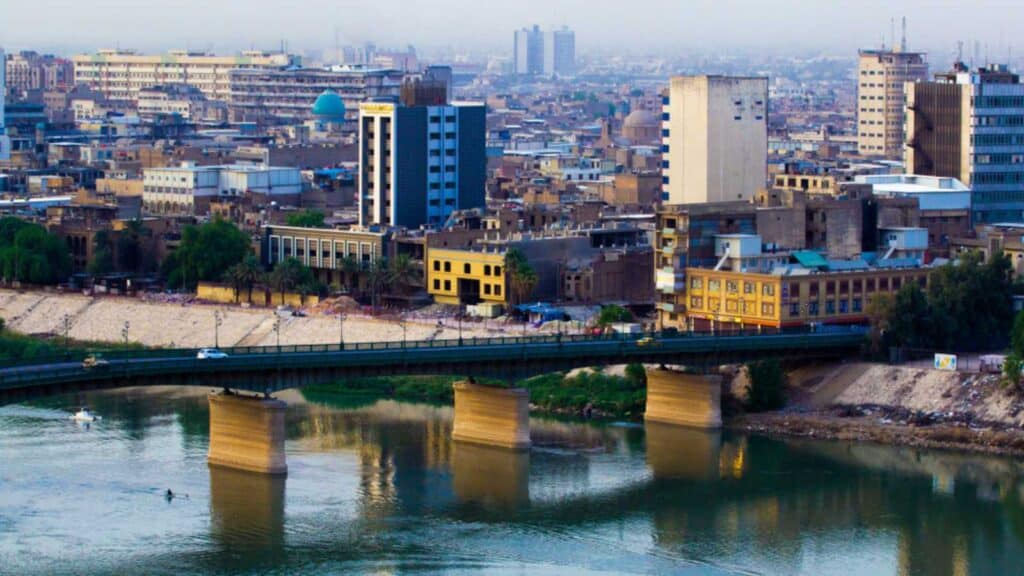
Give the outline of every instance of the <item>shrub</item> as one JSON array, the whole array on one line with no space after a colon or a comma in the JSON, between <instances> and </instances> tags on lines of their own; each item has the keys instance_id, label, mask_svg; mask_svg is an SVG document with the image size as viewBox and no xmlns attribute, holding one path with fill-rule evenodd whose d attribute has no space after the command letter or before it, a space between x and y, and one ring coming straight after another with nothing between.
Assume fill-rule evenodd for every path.
<instances>
[{"instance_id":1,"label":"shrub","mask_svg":"<svg viewBox=\"0 0 1024 576\"><path fill-rule=\"evenodd\" d=\"M747 364L748 376L750 380L746 400L746 408L753 412L776 410L782 408L785 404L785 389L787 385L786 376L778 360L770 359Z\"/></svg>"}]
</instances>

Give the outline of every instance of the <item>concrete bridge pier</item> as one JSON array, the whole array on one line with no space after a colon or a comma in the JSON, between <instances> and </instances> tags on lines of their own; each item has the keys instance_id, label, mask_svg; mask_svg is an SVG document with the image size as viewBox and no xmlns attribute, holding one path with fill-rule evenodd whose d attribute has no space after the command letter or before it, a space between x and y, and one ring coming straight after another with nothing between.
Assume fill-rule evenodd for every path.
<instances>
[{"instance_id":1,"label":"concrete bridge pier","mask_svg":"<svg viewBox=\"0 0 1024 576\"><path fill-rule=\"evenodd\" d=\"M278 400L222 393L208 395L210 411L210 434L208 460L209 465L265 474L282 475L288 473L284 448L286 403Z\"/></svg>"},{"instance_id":2,"label":"concrete bridge pier","mask_svg":"<svg viewBox=\"0 0 1024 576\"><path fill-rule=\"evenodd\" d=\"M721 376L694 374L662 368L647 370L647 393L645 421L673 425L707 429L716 429L722 427L721 408Z\"/></svg>"},{"instance_id":3,"label":"concrete bridge pier","mask_svg":"<svg viewBox=\"0 0 1024 576\"><path fill-rule=\"evenodd\" d=\"M513 450L528 450L531 445L529 430L529 395L527 390L514 388L501 388L482 385L467 381L454 383L454 418L452 436L453 440Z\"/></svg>"}]
</instances>

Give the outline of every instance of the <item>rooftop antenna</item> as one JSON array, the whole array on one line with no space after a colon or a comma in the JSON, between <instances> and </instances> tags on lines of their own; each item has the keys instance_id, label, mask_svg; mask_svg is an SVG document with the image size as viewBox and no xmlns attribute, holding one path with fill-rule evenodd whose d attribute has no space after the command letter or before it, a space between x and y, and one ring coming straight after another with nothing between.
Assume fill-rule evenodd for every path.
<instances>
[{"instance_id":1,"label":"rooftop antenna","mask_svg":"<svg viewBox=\"0 0 1024 576\"><path fill-rule=\"evenodd\" d=\"M891 16L890 21L890 44L894 50L896 46L895 33L895 18Z\"/></svg>"},{"instance_id":2,"label":"rooftop antenna","mask_svg":"<svg viewBox=\"0 0 1024 576\"><path fill-rule=\"evenodd\" d=\"M341 65L341 59L340 42L339 33L340 35L339 27L336 25L334 28L334 33L335 55L337 64Z\"/></svg>"},{"instance_id":3,"label":"rooftop antenna","mask_svg":"<svg viewBox=\"0 0 1024 576\"><path fill-rule=\"evenodd\" d=\"M962 64L963 60L963 41L961 40L957 42L957 62Z\"/></svg>"},{"instance_id":4,"label":"rooftop antenna","mask_svg":"<svg viewBox=\"0 0 1024 576\"><path fill-rule=\"evenodd\" d=\"M904 15L901 20L901 31L900 52L907 52L906 29L906 18Z\"/></svg>"}]
</instances>

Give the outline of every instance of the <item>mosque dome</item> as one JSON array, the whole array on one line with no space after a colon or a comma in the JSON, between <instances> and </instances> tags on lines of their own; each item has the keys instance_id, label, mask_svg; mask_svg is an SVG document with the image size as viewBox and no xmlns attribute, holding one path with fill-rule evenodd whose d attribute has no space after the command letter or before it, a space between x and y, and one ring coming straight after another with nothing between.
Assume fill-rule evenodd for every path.
<instances>
[{"instance_id":1,"label":"mosque dome","mask_svg":"<svg viewBox=\"0 0 1024 576\"><path fill-rule=\"evenodd\" d=\"M657 115L650 111L637 109L630 113L623 121L623 128L637 128L660 127L661 123L661 119Z\"/></svg>"},{"instance_id":2,"label":"mosque dome","mask_svg":"<svg viewBox=\"0 0 1024 576\"><path fill-rule=\"evenodd\" d=\"M342 99L336 92L330 90L326 90L316 98L312 108L312 113L316 116L323 120L331 122L343 122L345 119L345 105Z\"/></svg>"}]
</instances>

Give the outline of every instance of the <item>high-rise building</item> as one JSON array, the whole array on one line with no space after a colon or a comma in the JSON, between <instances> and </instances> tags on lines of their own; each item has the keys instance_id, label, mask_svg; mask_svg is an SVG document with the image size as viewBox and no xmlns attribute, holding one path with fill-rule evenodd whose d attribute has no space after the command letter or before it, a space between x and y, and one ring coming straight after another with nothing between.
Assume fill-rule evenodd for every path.
<instances>
[{"instance_id":1,"label":"high-rise building","mask_svg":"<svg viewBox=\"0 0 1024 576\"><path fill-rule=\"evenodd\" d=\"M231 95L230 72L237 68L258 69L277 69L300 64L300 58L294 55L256 51L245 51L239 56L221 56L183 51L172 51L167 55L141 55L132 51L114 50L101 50L95 55L77 55L73 57L75 83L87 85L112 100L136 100L141 89L157 85L178 84L188 84L197 87L210 99L228 101Z\"/></svg>"},{"instance_id":2,"label":"high-rise building","mask_svg":"<svg viewBox=\"0 0 1024 576\"><path fill-rule=\"evenodd\" d=\"M927 80L928 66L923 53L900 50L860 50L858 64L857 117L857 136L858 152L862 155L884 157L890 159L901 159L904 140L904 83Z\"/></svg>"},{"instance_id":3,"label":"high-rise building","mask_svg":"<svg viewBox=\"0 0 1024 576\"><path fill-rule=\"evenodd\" d=\"M544 72L544 35L538 26L534 25L531 29L524 28L514 33L514 74L519 75L538 75Z\"/></svg>"},{"instance_id":4,"label":"high-rise building","mask_svg":"<svg viewBox=\"0 0 1024 576\"><path fill-rule=\"evenodd\" d=\"M575 33L564 26L561 30L545 32L543 42L543 71L546 76L567 76L575 73Z\"/></svg>"},{"instance_id":5,"label":"high-rise building","mask_svg":"<svg viewBox=\"0 0 1024 576\"><path fill-rule=\"evenodd\" d=\"M10 140L6 133L5 120L5 106L6 84L6 66L0 66L0 161L5 161L10 159ZM6 62L4 52L0 48L0 62Z\"/></svg>"},{"instance_id":6,"label":"high-rise building","mask_svg":"<svg viewBox=\"0 0 1024 576\"><path fill-rule=\"evenodd\" d=\"M31 91L46 91L70 86L73 82L73 66L71 61L48 54L44 55L33 51L23 51L7 56L5 65L7 86L12 93L23 95Z\"/></svg>"},{"instance_id":7,"label":"high-rise building","mask_svg":"<svg viewBox=\"0 0 1024 576\"><path fill-rule=\"evenodd\" d=\"M481 103L456 102L439 105L405 105L394 99L360 104L359 112L359 155L360 167L358 189L359 223L363 226L378 225L417 228L423 225L442 225L455 210L485 207L486 164L485 151L485 106Z\"/></svg>"},{"instance_id":8,"label":"high-rise building","mask_svg":"<svg viewBox=\"0 0 1024 576\"><path fill-rule=\"evenodd\" d=\"M768 80L763 77L681 76L671 78L670 87L663 99L662 132L662 201L672 204L718 202L751 199L757 191L765 186L767 175L767 122Z\"/></svg>"},{"instance_id":9,"label":"high-rise building","mask_svg":"<svg viewBox=\"0 0 1024 576\"><path fill-rule=\"evenodd\" d=\"M1010 73L1002 64L970 71L964 64L957 64L951 72L937 75L934 82L907 84L906 105L907 146L905 152L905 168L908 174L955 177L972 189L972 218L975 223L1024 222L1024 117L1020 114L1024 106L1024 85L1017 74Z\"/></svg>"},{"instance_id":10,"label":"high-rise building","mask_svg":"<svg viewBox=\"0 0 1024 576\"><path fill-rule=\"evenodd\" d=\"M535 24L532 28L517 30L514 34L514 57L513 70L516 75L525 76L563 76L572 75L575 71L575 33L565 26L561 29L544 32Z\"/></svg>"}]
</instances>

